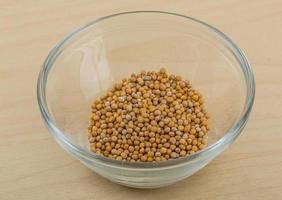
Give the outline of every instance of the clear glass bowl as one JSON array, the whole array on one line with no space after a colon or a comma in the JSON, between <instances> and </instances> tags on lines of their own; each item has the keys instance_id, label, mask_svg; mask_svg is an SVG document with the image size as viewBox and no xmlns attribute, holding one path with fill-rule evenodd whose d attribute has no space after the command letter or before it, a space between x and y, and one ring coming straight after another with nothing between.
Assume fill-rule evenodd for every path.
<instances>
[{"instance_id":1,"label":"clear glass bowl","mask_svg":"<svg viewBox=\"0 0 282 200\"><path fill-rule=\"evenodd\" d=\"M190 176L207 164L226 149L235 139L239 135L246 123L254 101L255 87L254 78L249 64L244 54L228 37L218 30L203 22L189 17L173 13L154 11L137 11L116 14L101 18L67 35L50 53L44 63L38 79L37 91L39 107L45 123L52 135L61 146L88 167L97 173L119 184L139 188L154 188L168 185ZM191 81L192 85L202 93L206 101L206 107L211 116L211 122L212 129L209 133L209 143L207 147L191 156L155 163L131 163L109 159L90 152L87 134L88 117L90 113L91 102L102 94L118 80L140 70L158 70L162 67L166 67L170 73L177 74Z\"/></svg>"}]
</instances>

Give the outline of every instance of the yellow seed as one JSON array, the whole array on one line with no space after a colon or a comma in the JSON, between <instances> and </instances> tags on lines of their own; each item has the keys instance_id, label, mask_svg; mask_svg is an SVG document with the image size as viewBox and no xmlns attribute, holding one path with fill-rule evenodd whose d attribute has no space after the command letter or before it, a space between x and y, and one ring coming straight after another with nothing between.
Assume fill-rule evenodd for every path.
<instances>
[{"instance_id":1,"label":"yellow seed","mask_svg":"<svg viewBox=\"0 0 282 200\"><path fill-rule=\"evenodd\" d=\"M181 144L185 144L186 143L185 139L180 139L179 142Z\"/></svg>"},{"instance_id":2,"label":"yellow seed","mask_svg":"<svg viewBox=\"0 0 282 200\"><path fill-rule=\"evenodd\" d=\"M116 136L112 136L111 139L113 142L116 142L118 138Z\"/></svg>"},{"instance_id":3,"label":"yellow seed","mask_svg":"<svg viewBox=\"0 0 282 200\"><path fill-rule=\"evenodd\" d=\"M165 147L162 147L160 150L160 151L162 154L166 154L167 150Z\"/></svg>"},{"instance_id":4,"label":"yellow seed","mask_svg":"<svg viewBox=\"0 0 282 200\"><path fill-rule=\"evenodd\" d=\"M192 151L194 151L194 152L198 151L198 147L196 146L192 146Z\"/></svg>"},{"instance_id":5,"label":"yellow seed","mask_svg":"<svg viewBox=\"0 0 282 200\"><path fill-rule=\"evenodd\" d=\"M148 162L152 162L153 160L153 158L152 157L148 157L147 160Z\"/></svg>"},{"instance_id":6,"label":"yellow seed","mask_svg":"<svg viewBox=\"0 0 282 200\"><path fill-rule=\"evenodd\" d=\"M117 160L122 160L122 157L121 156L117 156L116 159Z\"/></svg>"},{"instance_id":7,"label":"yellow seed","mask_svg":"<svg viewBox=\"0 0 282 200\"><path fill-rule=\"evenodd\" d=\"M171 144L175 144L176 143L176 139L173 137L171 137L169 141L170 141Z\"/></svg>"},{"instance_id":8,"label":"yellow seed","mask_svg":"<svg viewBox=\"0 0 282 200\"><path fill-rule=\"evenodd\" d=\"M97 144L96 142L96 147L99 148L101 148L102 145L99 141Z\"/></svg>"},{"instance_id":9,"label":"yellow seed","mask_svg":"<svg viewBox=\"0 0 282 200\"><path fill-rule=\"evenodd\" d=\"M206 145L205 144L201 144L199 147L200 150L204 148L205 148Z\"/></svg>"},{"instance_id":10,"label":"yellow seed","mask_svg":"<svg viewBox=\"0 0 282 200\"><path fill-rule=\"evenodd\" d=\"M180 151L180 156L183 157L186 155L186 151L185 150L181 150L183 151Z\"/></svg>"},{"instance_id":11,"label":"yellow seed","mask_svg":"<svg viewBox=\"0 0 282 200\"><path fill-rule=\"evenodd\" d=\"M147 161L147 156L141 156L140 160L144 162Z\"/></svg>"},{"instance_id":12,"label":"yellow seed","mask_svg":"<svg viewBox=\"0 0 282 200\"><path fill-rule=\"evenodd\" d=\"M127 154L123 152L122 151L121 156L123 159L127 158Z\"/></svg>"},{"instance_id":13,"label":"yellow seed","mask_svg":"<svg viewBox=\"0 0 282 200\"><path fill-rule=\"evenodd\" d=\"M167 149L167 153L165 154L169 155L173 152L172 151L171 149Z\"/></svg>"}]
</instances>

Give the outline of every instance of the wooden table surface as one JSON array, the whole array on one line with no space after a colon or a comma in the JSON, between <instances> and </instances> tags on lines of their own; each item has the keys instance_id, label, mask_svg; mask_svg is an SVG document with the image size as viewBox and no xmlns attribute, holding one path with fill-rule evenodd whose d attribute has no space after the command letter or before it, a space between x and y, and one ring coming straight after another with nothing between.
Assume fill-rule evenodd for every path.
<instances>
[{"instance_id":1,"label":"wooden table surface","mask_svg":"<svg viewBox=\"0 0 282 200\"><path fill-rule=\"evenodd\" d=\"M61 199L104 199L108 200L147 199L261 199L282 199L282 38L282 0L262 0L256 1L232 0L204 1L180 0L144 0L140 1L122 0L95 1L91 0L70 1L66 0L21 0L0 0L0 7L0 183L0 199ZM55 142L42 123L37 104L36 95L36 86L37 76L43 61L52 47L68 32L96 18L118 12L131 10L159 10L176 12L194 17L207 22L217 27L231 37L246 53L253 67L257 88L255 104L249 122L238 140L226 151L206 167L188 179L166 188L154 190L139 190L126 188L112 183L89 170L60 148Z\"/></svg>"}]
</instances>

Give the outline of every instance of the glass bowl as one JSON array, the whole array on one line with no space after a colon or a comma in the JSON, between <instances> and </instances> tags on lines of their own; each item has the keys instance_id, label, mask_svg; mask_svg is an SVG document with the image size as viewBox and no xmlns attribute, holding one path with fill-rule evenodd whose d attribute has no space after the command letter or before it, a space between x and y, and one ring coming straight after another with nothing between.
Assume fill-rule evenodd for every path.
<instances>
[{"instance_id":1,"label":"glass bowl","mask_svg":"<svg viewBox=\"0 0 282 200\"><path fill-rule=\"evenodd\" d=\"M179 14L156 11L135 11L115 14L98 19L67 35L50 53L44 63L38 78L37 92L39 107L44 121L52 135L62 148L66 150L90 169L116 183L137 188L154 188L168 185L190 176L206 165L223 151L233 142L243 129L246 123L253 105L255 90L254 77L247 59L240 49L223 33L209 25L196 19ZM180 75L191 82L194 88L201 92L205 98L207 109L211 117L210 123L212 128L208 135L208 146L202 150L190 156L166 161L147 163L134 163L114 160L97 155L89 150L87 135L88 117L91 111L91 104L94 99L104 94L114 83L131 74L144 70L158 70L162 67L167 68L169 73Z\"/></svg>"}]
</instances>

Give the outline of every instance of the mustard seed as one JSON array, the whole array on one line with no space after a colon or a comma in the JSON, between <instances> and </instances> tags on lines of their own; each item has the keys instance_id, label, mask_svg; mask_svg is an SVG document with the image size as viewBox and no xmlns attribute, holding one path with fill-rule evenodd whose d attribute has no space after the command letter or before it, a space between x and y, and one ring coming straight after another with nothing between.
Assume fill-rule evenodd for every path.
<instances>
[{"instance_id":1,"label":"mustard seed","mask_svg":"<svg viewBox=\"0 0 282 200\"><path fill-rule=\"evenodd\" d=\"M183 157L186 155L186 151L185 150L181 150L183 151L180 151L180 156Z\"/></svg>"},{"instance_id":2,"label":"mustard seed","mask_svg":"<svg viewBox=\"0 0 282 200\"><path fill-rule=\"evenodd\" d=\"M92 111L89 117L89 124L87 129L90 148L93 152L113 159L134 162L158 162L185 156L190 155L206 147L207 143L207 134L210 129L208 122L209 116L204 106L204 98L199 92L192 88L190 82L177 75L168 75L166 69L162 68L158 72L142 70L139 74L133 74L128 78L124 78L121 82L117 83L104 95L100 98L95 100L91 106Z\"/></svg>"}]
</instances>

